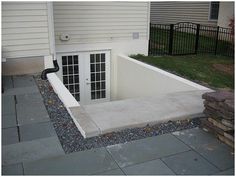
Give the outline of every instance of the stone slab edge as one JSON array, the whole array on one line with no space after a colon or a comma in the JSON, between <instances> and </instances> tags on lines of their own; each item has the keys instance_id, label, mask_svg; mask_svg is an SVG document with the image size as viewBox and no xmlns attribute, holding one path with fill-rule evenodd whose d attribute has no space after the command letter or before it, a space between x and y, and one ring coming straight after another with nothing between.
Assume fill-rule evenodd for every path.
<instances>
[{"instance_id":1,"label":"stone slab edge","mask_svg":"<svg viewBox=\"0 0 236 177\"><path fill-rule=\"evenodd\" d=\"M99 135L101 132L101 131L97 125L95 123L89 116L81 106L77 106L75 107L70 107L69 106L68 111L74 122L77 127L84 138L87 138Z\"/></svg>"},{"instance_id":2,"label":"stone slab edge","mask_svg":"<svg viewBox=\"0 0 236 177\"><path fill-rule=\"evenodd\" d=\"M173 117L160 120L150 121L148 121L140 123L136 123L132 122L132 124L124 126L122 126L114 128L103 130L101 130L100 134L104 134L114 132L121 131L128 128L139 128L144 127L148 125L152 126L156 124L159 124L164 123L170 120L173 121L189 119L197 118L201 118L205 117L205 115L201 113L191 113L193 114L188 114L180 116Z\"/></svg>"}]
</instances>

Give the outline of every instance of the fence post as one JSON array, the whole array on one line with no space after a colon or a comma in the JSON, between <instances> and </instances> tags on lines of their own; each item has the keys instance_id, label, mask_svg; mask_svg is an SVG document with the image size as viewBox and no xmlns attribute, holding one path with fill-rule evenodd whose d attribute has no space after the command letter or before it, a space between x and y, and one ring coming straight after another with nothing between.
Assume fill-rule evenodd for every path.
<instances>
[{"instance_id":1,"label":"fence post","mask_svg":"<svg viewBox=\"0 0 236 177\"><path fill-rule=\"evenodd\" d=\"M170 28L169 41L169 55L172 55L173 47L173 38L174 28L174 24L170 24Z\"/></svg>"},{"instance_id":2,"label":"fence post","mask_svg":"<svg viewBox=\"0 0 236 177\"><path fill-rule=\"evenodd\" d=\"M219 26L217 26L216 40L215 47L215 56L217 53L218 42L219 30Z\"/></svg>"},{"instance_id":3,"label":"fence post","mask_svg":"<svg viewBox=\"0 0 236 177\"><path fill-rule=\"evenodd\" d=\"M196 55L198 51L199 39L200 25L201 24L197 24L196 35L195 48L195 53Z\"/></svg>"}]
</instances>

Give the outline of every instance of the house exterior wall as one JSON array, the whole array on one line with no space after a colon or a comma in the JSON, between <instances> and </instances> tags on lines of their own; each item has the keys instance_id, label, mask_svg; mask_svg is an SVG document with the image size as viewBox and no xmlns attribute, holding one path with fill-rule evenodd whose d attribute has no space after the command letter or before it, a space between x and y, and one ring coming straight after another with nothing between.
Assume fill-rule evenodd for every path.
<instances>
[{"instance_id":1,"label":"house exterior wall","mask_svg":"<svg viewBox=\"0 0 236 177\"><path fill-rule=\"evenodd\" d=\"M225 27L225 28L229 28L230 19L233 17L234 17L234 2L220 2L219 15L218 22L218 26Z\"/></svg>"},{"instance_id":2,"label":"house exterior wall","mask_svg":"<svg viewBox=\"0 0 236 177\"><path fill-rule=\"evenodd\" d=\"M35 57L17 58L13 58L7 59L7 61L2 63L2 74L5 75L19 75L26 74L39 73L43 71L44 69L44 57L42 57L38 56L40 57Z\"/></svg>"},{"instance_id":3,"label":"house exterior wall","mask_svg":"<svg viewBox=\"0 0 236 177\"><path fill-rule=\"evenodd\" d=\"M110 68L111 74L111 100L116 99L116 72L115 68L117 55L122 53L127 55L140 53L148 55L149 22L149 2L53 2L54 23L56 47L56 53L61 53L102 50L111 50L111 64ZM61 42L60 37L62 34L70 36L70 40ZM133 39L133 33L139 33L138 39ZM59 78L60 74L58 74Z\"/></svg>"},{"instance_id":4,"label":"house exterior wall","mask_svg":"<svg viewBox=\"0 0 236 177\"><path fill-rule=\"evenodd\" d=\"M48 20L48 13L47 2L3 2L2 5L2 57L6 59L6 63L3 64L3 71L6 71L2 74L24 74L34 72L38 72L42 71L43 67L43 59L45 55L50 55L49 37Z\"/></svg>"},{"instance_id":5,"label":"house exterior wall","mask_svg":"<svg viewBox=\"0 0 236 177\"><path fill-rule=\"evenodd\" d=\"M213 21L209 20L209 18L210 2L204 1L190 1L192 2L184 1L164 1L160 2L151 2L151 7L150 14L151 12L150 19L151 23L162 24L174 24L180 22L189 22L198 23L206 25L211 25L215 26L217 25L217 21Z\"/></svg>"},{"instance_id":6,"label":"house exterior wall","mask_svg":"<svg viewBox=\"0 0 236 177\"><path fill-rule=\"evenodd\" d=\"M139 39L147 39L147 15L148 2L53 2L54 13L54 18L56 41L56 45L84 44L85 43L112 42L116 41L131 40L133 32L139 32ZM63 42L59 40L59 36L64 33L70 35L71 39L67 42Z\"/></svg>"}]
</instances>

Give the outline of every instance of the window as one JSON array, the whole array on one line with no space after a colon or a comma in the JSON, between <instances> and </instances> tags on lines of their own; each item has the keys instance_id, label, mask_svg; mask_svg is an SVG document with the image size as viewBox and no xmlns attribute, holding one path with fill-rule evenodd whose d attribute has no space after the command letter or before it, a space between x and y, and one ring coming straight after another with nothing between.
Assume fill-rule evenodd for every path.
<instances>
[{"instance_id":1,"label":"window","mask_svg":"<svg viewBox=\"0 0 236 177\"><path fill-rule=\"evenodd\" d=\"M211 2L210 7L210 11L209 20L218 20L219 8L219 2Z\"/></svg>"}]
</instances>

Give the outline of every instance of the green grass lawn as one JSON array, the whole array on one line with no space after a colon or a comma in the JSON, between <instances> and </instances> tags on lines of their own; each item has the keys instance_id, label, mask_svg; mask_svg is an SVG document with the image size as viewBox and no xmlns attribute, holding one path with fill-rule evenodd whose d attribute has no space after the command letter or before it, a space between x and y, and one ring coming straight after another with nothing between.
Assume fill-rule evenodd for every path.
<instances>
[{"instance_id":1,"label":"green grass lawn","mask_svg":"<svg viewBox=\"0 0 236 177\"><path fill-rule=\"evenodd\" d=\"M150 49L151 54L167 54L169 50L169 30L162 29L155 27L151 27L150 32L150 42L151 40ZM173 37L173 54L180 54L195 53L196 34L175 31ZM204 35L204 31L200 31L198 46L198 53L213 53L214 55L216 43L216 34L214 33L210 34L213 36L208 36ZM234 47L230 42L221 40L218 40L217 54L222 55L229 56L233 55L234 51Z\"/></svg>"},{"instance_id":2,"label":"green grass lawn","mask_svg":"<svg viewBox=\"0 0 236 177\"><path fill-rule=\"evenodd\" d=\"M227 57L211 55L201 55L179 56L164 56L154 57L152 56L134 55L129 56L138 60L149 64L168 71L186 78L212 88L229 88L234 89L234 69L232 69L234 65L234 59ZM214 68L215 64L223 64L226 69L231 67L231 72L231 74L221 70Z\"/></svg>"}]
</instances>

